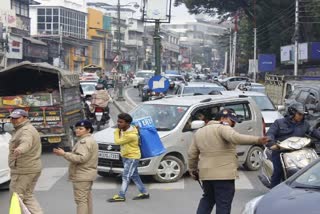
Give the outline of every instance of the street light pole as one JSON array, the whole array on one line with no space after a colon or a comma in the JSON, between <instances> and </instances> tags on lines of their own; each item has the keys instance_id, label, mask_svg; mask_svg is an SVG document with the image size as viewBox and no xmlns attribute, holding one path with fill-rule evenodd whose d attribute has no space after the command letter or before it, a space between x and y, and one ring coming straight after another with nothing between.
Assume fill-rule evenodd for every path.
<instances>
[{"instance_id":1,"label":"street light pole","mask_svg":"<svg viewBox=\"0 0 320 214\"><path fill-rule=\"evenodd\" d=\"M118 26L118 30L117 37L118 35L117 45L118 63L118 76L117 80L118 88L118 96L117 100L120 101L125 101L123 94L123 86L122 77L119 75L122 74L121 63L122 59L121 52L121 28L120 13L120 9L121 5L120 4L120 0L118 0L117 8Z\"/></svg>"},{"instance_id":2,"label":"street light pole","mask_svg":"<svg viewBox=\"0 0 320 214\"><path fill-rule=\"evenodd\" d=\"M294 76L297 76L298 74L298 69L299 47L298 41L299 39L299 0L296 0L295 18L295 36L294 34L295 40L295 52L294 69Z\"/></svg>"},{"instance_id":3,"label":"street light pole","mask_svg":"<svg viewBox=\"0 0 320 214\"><path fill-rule=\"evenodd\" d=\"M159 33L160 27L160 21L158 20L156 20L155 25L154 39L155 51L155 75L161 75L161 38Z\"/></svg>"}]
</instances>

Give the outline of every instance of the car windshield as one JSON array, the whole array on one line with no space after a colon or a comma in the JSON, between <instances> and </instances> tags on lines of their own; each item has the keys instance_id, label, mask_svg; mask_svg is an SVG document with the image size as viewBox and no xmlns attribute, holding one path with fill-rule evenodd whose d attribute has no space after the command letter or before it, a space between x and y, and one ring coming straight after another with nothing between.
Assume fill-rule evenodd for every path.
<instances>
[{"instance_id":1,"label":"car windshield","mask_svg":"<svg viewBox=\"0 0 320 214\"><path fill-rule=\"evenodd\" d=\"M188 109L188 107L186 106L169 105L155 104L142 104L135 109L130 113L134 120L146 117L151 116L152 119L158 131L169 131L175 128Z\"/></svg>"},{"instance_id":2,"label":"car windshield","mask_svg":"<svg viewBox=\"0 0 320 214\"><path fill-rule=\"evenodd\" d=\"M149 73L139 72L136 74L136 77L149 78L153 76L153 73Z\"/></svg>"},{"instance_id":3,"label":"car windshield","mask_svg":"<svg viewBox=\"0 0 320 214\"><path fill-rule=\"evenodd\" d=\"M256 86L252 86L250 89L250 91L258 92L266 94L264 93L266 93L265 88L266 87Z\"/></svg>"},{"instance_id":4,"label":"car windshield","mask_svg":"<svg viewBox=\"0 0 320 214\"><path fill-rule=\"evenodd\" d=\"M201 94L206 95L210 93L211 92L223 91L226 90L222 87L218 87L219 86L215 87L185 87L183 93L184 94Z\"/></svg>"},{"instance_id":5,"label":"car windshield","mask_svg":"<svg viewBox=\"0 0 320 214\"><path fill-rule=\"evenodd\" d=\"M250 96L256 103L262 112L263 111L276 111L275 107L268 97L266 96Z\"/></svg>"},{"instance_id":6,"label":"car windshield","mask_svg":"<svg viewBox=\"0 0 320 214\"><path fill-rule=\"evenodd\" d=\"M292 182L292 186L298 188L305 188L320 189L320 162L319 162L313 166L306 171L298 177Z\"/></svg>"},{"instance_id":7,"label":"car windshield","mask_svg":"<svg viewBox=\"0 0 320 214\"><path fill-rule=\"evenodd\" d=\"M81 84L81 87L84 93L85 92L95 91L95 85L97 84Z\"/></svg>"}]
</instances>

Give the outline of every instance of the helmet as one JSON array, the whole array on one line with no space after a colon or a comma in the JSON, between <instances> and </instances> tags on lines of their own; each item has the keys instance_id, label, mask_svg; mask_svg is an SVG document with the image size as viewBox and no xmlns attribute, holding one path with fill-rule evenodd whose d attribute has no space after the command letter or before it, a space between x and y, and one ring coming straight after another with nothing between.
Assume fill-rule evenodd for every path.
<instances>
[{"instance_id":1,"label":"helmet","mask_svg":"<svg viewBox=\"0 0 320 214\"><path fill-rule=\"evenodd\" d=\"M290 104L288 108L288 114L292 116L293 116L297 113L303 114L307 114L306 110L303 104L299 102L295 102L291 104Z\"/></svg>"},{"instance_id":2,"label":"helmet","mask_svg":"<svg viewBox=\"0 0 320 214\"><path fill-rule=\"evenodd\" d=\"M104 88L103 84L97 84L95 87L96 90L103 90Z\"/></svg>"}]
</instances>

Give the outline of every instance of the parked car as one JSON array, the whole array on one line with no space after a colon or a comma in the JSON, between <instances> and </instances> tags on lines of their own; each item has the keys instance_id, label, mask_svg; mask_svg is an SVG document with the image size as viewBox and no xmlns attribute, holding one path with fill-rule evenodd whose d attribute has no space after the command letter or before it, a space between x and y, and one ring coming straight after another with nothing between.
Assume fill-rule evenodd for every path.
<instances>
[{"instance_id":1,"label":"parked car","mask_svg":"<svg viewBox=\"0 0 320 214\"><path fill-rule=\"evenodd\" d=\"M238 84L235 89L237 91L253 91L262 93L266 94L266 89L264 85L259 83L246 82L242 82Z\"/></svg>"},{"instance_id":2,"label":"parked car","mask_svg":"<svg viewBox=\"0 0 320 214\"><path fill-rule=\"evenodd\" d=\"M320 199L320 158L292 176L290 178L274 188L266 194L255 198L250 201L246 204L242 214L259 214L282 213L298 214L305 213L311 214L312 213L319 213L320 207L319 201Z\"/></svg>"},{"instance_id":3,"label":"parked car","mask_svg":"<svg viewBox=\"0 0 320 214\"><path fill-rule=\"evenodd\" d=\"M170 74L166 74L165 76L169 81L170 85L169 88L172 89L177 85L181 83L185 83L186 82L183 76L182 75Z\"/></svg>"},{"instance_id":4,"label":"parked car","mask_svg":"<svg viewBox=\"0 0 320 214\"><path fill-rule=\"evenodd\" d=\"M151 70L141 70L137 72L136 72L135 76L133 80L133 83L132 84L134 88L137 88L139 84L144 84L145 80L145 79L149 79L154 75L155 71Z\"/></svg>"},{"instance_id":5,"label":"parked car","mask_svg":"<svg viewBox=\"0 0 320 214\"><path fill-rule=\"evenodd\" d=\"M222 86L218 84L213 83L201 82L191 82L189 83L182 84L184 83L182 83L177 86L175 93L177 95L192 94L197 95L220 94L220 91L225 91L226 89Z\"/></svg>"},{"instance_id":6,"label":"parked car","mask_svg":"<svg viewBox=\"0 0 320 214\"><path fill-rule=\"evenodd\" d=\"M266 94L257 92L249 91L221 91L222 96L223 95L239 95L251 97L256 103L260 110L263 116L266 127L266 131L267 131L273 122L277 119L284 118L273 104L269 97Z\"/></svg>"},{"instance_id":7,"label":"parked car","mask_svg":"<svg viewBox=\"0 0 320 214\"><path fill-rule=\"evenodd\" d=\"M7 132L4 129L4 123L0 123L0 165L0 188L10 180L10 171L8 163L9 146L9 142L11 138L11 135Z\"/></svg>"},{"instance_id":8,"label":"parked car","mask_svg":"<svg viewBox=\"0 0 320 214\"><path fill-rule=\"evenodd\" d=\"M258 107L252 99L247 97L220 95L215 95L214 100L212 95L200 95L198 96L185 96L183 97L173 96L142 103L130 112L133 118L136 119L151 116L160 137L163 143L166 148L166 152L160 156L140 160L139 167L139 173L143 175L152 175L155 180L159 182L174 182L180 179L184 173L188 170L187 161L187 153L193 137L194 131L191 127L192 121L198 120L197 113L205 111L210 115L211 119L216 118L218 112L224 108L232 108L243 122L236 124L235 129L241 133L257 136L262 136L265 130L261 113ZM115 127L111 127L93 134L99 146L98 174L102 176L108 176L110 172L121 174L123 171L123 165L121 159L119 145L115 145L113 135ZM237 147L238 158L240 164L244 165L248 170L258 170L261 165L260 155L263 151L263 147L258 145L243 145Z\"/></svg>"},{"instance_id":9,"label":"parked car","mask_svg":"<svg viewBox=\"0 0 320 214\"><path fill-rule=\"evenodd\" d=\"M242 82L250 81L250 79L246 77L235 76L233 77L228 77L221 80L220 81L221 84L225 86L228 90L234 90L239 83Z\"/></svg>"}]
</instances>

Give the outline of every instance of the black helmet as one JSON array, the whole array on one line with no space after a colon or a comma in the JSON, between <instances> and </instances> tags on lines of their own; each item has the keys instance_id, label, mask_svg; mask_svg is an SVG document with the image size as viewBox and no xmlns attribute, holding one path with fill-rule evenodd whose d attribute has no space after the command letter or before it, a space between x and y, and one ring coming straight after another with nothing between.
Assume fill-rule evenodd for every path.
<instances>
[{"instance_id":1,"label":"black helmet","mask_svg":"<svg viewBox=\"0 0 320 214\"><path fill-rule=\"evenodd\" d=\"M102 84L97 84L95 87L96 90L100 90L104 89L104 85Z\"/></svg>"},{"instance_id":2,"label":"black helmet","mask_svg":"<svg viewBox=\"0 0 320 214\"><path fill-rule=\"evenodd\" d=\"M302 103L298 102L293 102L295 103L291 103L288 107L288 114L292 116L293 116L297 113L303 114L307 114L305 107Z\"/></svg>"}]
</instances>

